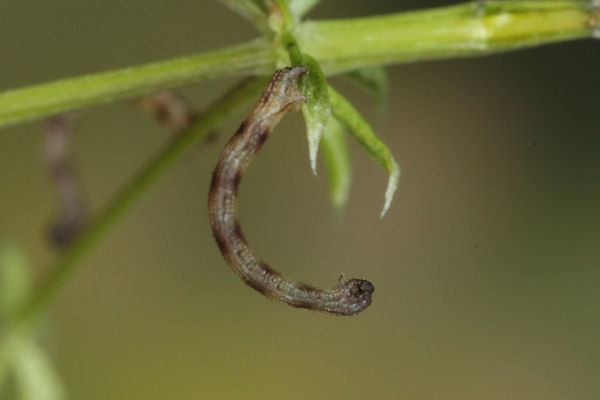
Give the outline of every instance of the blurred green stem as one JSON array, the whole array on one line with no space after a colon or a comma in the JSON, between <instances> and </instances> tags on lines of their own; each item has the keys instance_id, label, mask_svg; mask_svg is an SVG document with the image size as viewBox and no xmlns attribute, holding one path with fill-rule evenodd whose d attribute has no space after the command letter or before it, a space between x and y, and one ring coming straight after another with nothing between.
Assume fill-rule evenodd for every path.
<instances>
[{"instance_id":1,"label":"blurred green stem","mask_svg":"<svg viewBox=\"0 0 600 400\"><path fill-rule=\"evenodd\" d=\"M593 37L600 15L597 7L591 7L592 1L558 1L477 1L454 6L370 17L324 21L311 21L299 23L294 32L301 48L318 60L326 75L337 74L365 67L443 58L482 55L574 39ZM280 57L276 47L279 43L264 39L258 39L247 43L215 51L78 77L7 91L0 93L0 126L105 102L130 98L162 89L170 88L212 77L228 75L268 75L275 69Z\"/></svg>"},{"instance_id":2,"label":"blurred green stem","mask_svg":"<svg viewBox=\"0 0 600 400\"><path fill-rule=\"evenodd\" d=\"M53 299L64 282L82 265L81 261L124 214L151 186L163 174L180 158L183 153L207 134L223 119L236 108L252 97L256 96L266 86L266 79L256 78L247 81L226 95L203 114L201 118L192 124L186 131L175 138L153 158L149 161L146 167L136 176L117 194L112 202L100 213L63 254L56 264L50 269L50 273L42 283L24 303L11 320L13 329L29 325L35 320Z\"/></svg>"}]
</instances>

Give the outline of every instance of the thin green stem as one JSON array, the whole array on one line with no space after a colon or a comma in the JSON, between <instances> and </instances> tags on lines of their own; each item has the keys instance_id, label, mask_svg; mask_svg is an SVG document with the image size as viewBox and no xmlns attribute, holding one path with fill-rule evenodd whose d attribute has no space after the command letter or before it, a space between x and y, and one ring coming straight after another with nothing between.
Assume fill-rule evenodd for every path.
<instances>
[{"instance_id":1,"label":"thin green stem","mask_svg":"<svg viewBox=\"0 0 600 400\"><path fill-rule=\"evenodd\" d=\"M0 126L75 109L95 104L130 98L216 76L237 75L243 76L254 75L269 75L275 66L275 54L270 43L261 39L243 44L215 51L132 67L81 76L4 92L0 94Z\"/></svg>"},{"instance_id":2,"label":"thin green stem","mask_svg":"<svg viewBox=\"0 0 600 400\"><path fill-rule=\"evenodd\" d=\"M283 30L293 30L295 27L296 19L289 6L287 0L275 0L280 7L281 13L283 20Z\"/></svg>"},{"instance_id":3,"label":"thin green stem","mask_svg":"<svg viewBox=\"0 0 600 400\"><path fill-rule=\"evenodd\" d=\"M17 326L27 325L34 321L55 297L60 287L84 264L80 263L124 214L176 160L180 159L184 152L201 139L232 111L251 97L256 95L265 87L266 79L256 78L246 82L232 91L217 102L197 121L187 130L176 138L149 161L148 165L119 192L111 203L100 213L63 254L41 285L24 303L23 307L19 309L13 319L13 323Z\"/></svg>"},{"instance_id":4,"label":"thin green stem","mask_svg":"<svg viewBox=\"0 0 600 400\"><path fill-rule=\"evenodd\" d=\"M351 183L351 167L349 151L346 136L345 127L334 117L330 117L321 141L321 148L328 176L330 194L336 217L340 217L349 196Z\"/></svg>"},{"instance_id":5,"label":"thin green stem","mask_svg":"<svg viewBox=\"0 0 600 400\"><path fill-rule=\"evenodd\" d=\"M235 0L221 0L221 1L239 14L248 19L255 25L255 27L265 34L269 34L271 31L267 21L268 14L268 10L265 4L261 1Z\"/></svg>"},{"instance_id":6,"label":"thin green stem","mask_svg":"<svg viewBox=\"0 0 600 400\"><path fill-rule=\"evenodd\" d=\"M363 18L298 23L294 33L303 52L310 54L319 61L326 75L336 74L370 66L412 62L443 58L483 55L568 40L593 37L600 18L600 12L587 1L498 1L474 2L448 7ZM276 46L269 39L259 39L248 43L207 53L56 81L0 93L0 127L34 118L105 102L130 98L162 89L171 88L210 77L229 75L269 75L275 69L279 56Z\"/></svg>"},{"instance_id":7,"label":"thin green stem","mask_svg":"<svg viewBox=\"0 0 600 400\"><path fill-rule=\"evenodd\" d=\"M482 55L569 40L593 37L600 15L597 7L592 7L590 1L477 1L454 6L364 18L324 21L309 21L299 25L294 33L303 51L313 55L320 63L327 75L370 66L438 59Z\"/></svg>"},{"instance_id":8,"label":"thin green stem","mask_svg":"<svg viewBox=\"0 0 600 400\"><path fill-rule=\"evenodd\" d=\"M300 47L319 61L327 75L377 65L418 61L442 58L481 55L568 40L591 37L600 17L599 9L591 7L587 1L494 1L466 3L457 6L363 18L299 23L295 31ZM211 52L133 67L77 77L0 93L0 126L103 102L134 97L139 95L196 81L207 77L228 75L271 74L277 61L277 51L266 38Z\"/></svg>"}]
</instances>

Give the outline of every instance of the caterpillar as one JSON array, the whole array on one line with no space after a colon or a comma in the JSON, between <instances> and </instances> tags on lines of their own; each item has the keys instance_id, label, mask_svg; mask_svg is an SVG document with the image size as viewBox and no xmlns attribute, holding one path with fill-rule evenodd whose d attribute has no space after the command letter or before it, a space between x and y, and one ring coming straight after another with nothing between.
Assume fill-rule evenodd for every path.
<instances>
[{"instance_id":1,"label":"caterpillar","mask_svg":"<svg viewBox=\"0 0 600 400\"><path fill-rule=\"evenodd\" d=\"M228 264L245 283L267 297L294 307L313 310L336 315L355 315L369 306L374 287L369 281L355 278L345 281L340 277L338 285L331 289L322 289L286 278L257 257L249 246L242 232L237 215L238 188L244 172L275 126L287 111L297 111L306 100L298 85L299 77L309 72L305 67L288 67L276 71L249 117L244 121L225 147L213 172L208 203L211 226L218 246Z\"/></svg>"}]
</instances>

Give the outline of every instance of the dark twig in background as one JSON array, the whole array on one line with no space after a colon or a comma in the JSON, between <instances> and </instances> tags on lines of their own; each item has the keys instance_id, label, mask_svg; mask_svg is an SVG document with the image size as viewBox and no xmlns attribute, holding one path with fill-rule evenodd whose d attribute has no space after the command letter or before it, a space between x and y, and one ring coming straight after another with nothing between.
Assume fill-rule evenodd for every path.
<instances>
[{"instance_id":1,"label":"dark twig in background","mask_svg":"<svg viewBox=\"0 0 600 400\"><path fill-rule=\"evenodd\" d=\"M80 113L66 113L47 118L43 125L43 136L45 155L46 160L57 195L59 207L58 215L52 223L49 229L49 233L52 244L60 248L68 246L85 225L88 219L88 210L74 162L71 157L70 150L70 141L75 121L76 121Z\"/></svg>"},{"instance_id":2,"label":"dark twig in background","mask_svg":"<svg viewBox=\"0 0 600 400\"><path fill-rule=\"evenodd\" d=\"M141 97L135 100L133 104L142 110L150 114L155 118L157 122L166 127L174 133L178 134L185 130L197 116L197 114L189 103L183 97L172 91L163 91L150 95Z\"/></svg>"}]
</instances>

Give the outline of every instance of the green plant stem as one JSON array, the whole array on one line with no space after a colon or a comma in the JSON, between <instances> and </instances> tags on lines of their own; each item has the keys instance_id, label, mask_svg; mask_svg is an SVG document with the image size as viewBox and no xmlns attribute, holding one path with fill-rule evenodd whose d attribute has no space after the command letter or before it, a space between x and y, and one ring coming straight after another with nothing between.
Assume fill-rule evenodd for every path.
<instances>
[{"instance_id":1,"label":"green plant stem","mask_svg":"<svg viewBox=\"0 0 600 400\"><path fill-rule=\"evenodd\" d=\"M243 44L215 51L132 67L81 76L4 92L0 94L0 126L10 124L37 117L54 114L95 104L130 98L216 76L239 75L243 76L254 75L268 75L273 71L274 57L272 46L267 41L260 39Z\"/></svg>"},{"instance_id":2,"label":"green plant stem","mask_svg":"<svg viewBox=\"0 0 600 400\"><path fill-rule=\"evenodd\" d=\"M593 37L600 15L598 9L590 7L588 1L500 1L472 2L449 7L362 18L299 23L294 32L301 49L318 60L327 76L366 67L453 57L483 55L568 40ZM34 118L105 102L135 97L150 92L174 87L206 78L227 75L268 75L275 69L281 54L268 39L259 39L251 42L220 50L143 65L61 80L0 93L0 127Z\"/></svg>"},{"instance_id":3,"label":"green plant stem","mask_svg":"<svg viewBox=\"0 0 600 400\"><path fill-rule=\"evenodd\" d=\"M574 39L591 37L599 17L599 9L590 7L588 1L482 1L441 8L356 19L307 22L298 26L295 35L303 51L316 57L327 74L344 72L369 66L411 62L443 58L482 55Z\"/></svg>"},{"instance_id":4,"label":"green plant stem","mask_svg":"<svg viewBox=\"0 0 600 400\"><path fill-rule=\"evenodd\" d=\"M80 262L124 214L175 161L181 157L183 153L202 138L233 110L251 97L257 95L266 86L266 79L256 78L247 81L232 91L217 102L184 132L177 137L148 162L147 166L136 176L117 194L112 202L100 213L63 254L46 278L16 313L11 322L17 327L28 325L35 320L54 298L58 290L73 273L84 264Z\"/></svg>"},{"instance_id":5,"label":"green plant stem","mask_svg":"<svg viewBox=\"0 0 600 400\"><path fill-rule=\"evenodd\" d=\"M581 1L488 1L428 10L357 19L300 23L295 32L301 48L319 60L328 75L369 66L440 58L479 55L591 36L599 18L598 10ZM8 91L0 94L0 126L94 104L132 97L214 76L233 75L267 75L277 64L277 49L267 40L260 39L248 43L207 53L79 77ZM15 315L18 324L33 320L55 296L57 290L80 265L82 259L125 212L188 147L199 139L235 107L248 97L260 91L264 85L263 80L253 80L220 101L185 134L178 137L153 159L147 166L92 223L63 255L41 286Z\"/></svg>"}]
</instances>

